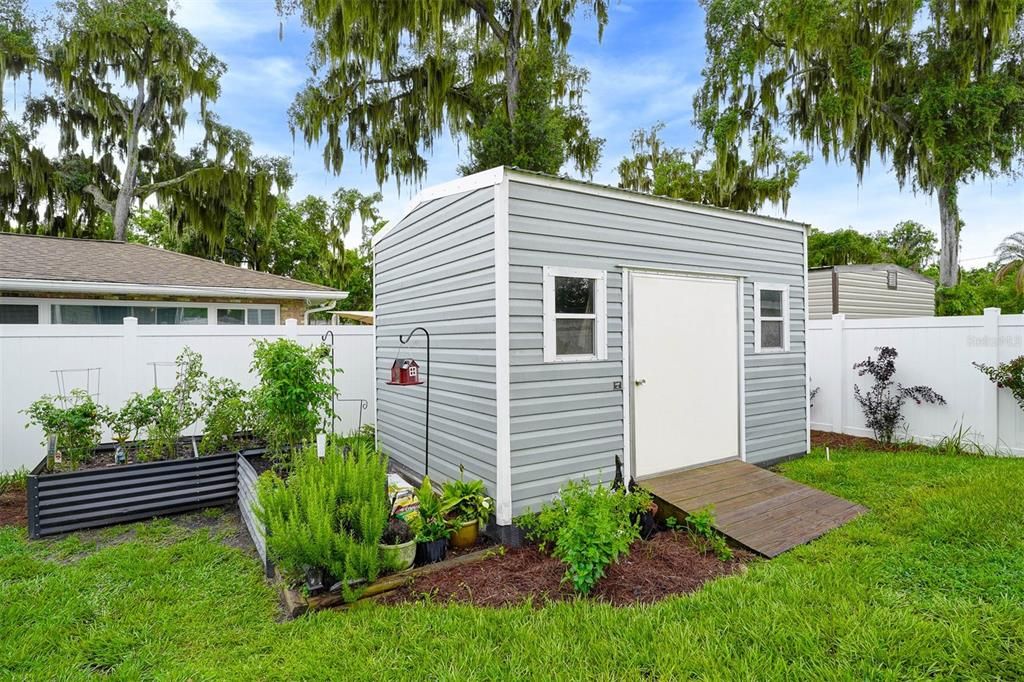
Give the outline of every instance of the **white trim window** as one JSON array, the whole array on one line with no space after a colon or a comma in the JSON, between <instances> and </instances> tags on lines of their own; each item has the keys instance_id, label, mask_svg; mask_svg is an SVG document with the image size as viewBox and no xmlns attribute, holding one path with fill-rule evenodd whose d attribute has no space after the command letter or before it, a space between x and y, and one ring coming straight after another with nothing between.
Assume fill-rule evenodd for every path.
<instances>
[{"instance_id":1,"label":"white trim window","mask_svg":"<svg viewBox=\"0 0 1024 682\"><path fill-rule=\"evenodd\" d=\"M790 350L790 322L789 289L788 285L756 283L754 289L754 340L755 352L784 352Z\"/></svg>"},{"instance_id":2,"label":"white trim window","mask_svg":"<svg viewBox=\"0 0 1024 682\"><path fill-rule=\"evenodd\" d=\"M237 305L222 305L215 308L215 320L217 325L277 325L277 307L268 307Z\"/></svg>"},{"instance_id":3,"label":"white trim window","mask_svg":"<svg viewBox=\"0 0 1024 682\"><path fill-rule=\"evenodd\" d=\"M573 362L607 360L607 275L606 271L555 267L545 267L543 278L544 342L544 362Z\"/></svg>"}]
</instances>

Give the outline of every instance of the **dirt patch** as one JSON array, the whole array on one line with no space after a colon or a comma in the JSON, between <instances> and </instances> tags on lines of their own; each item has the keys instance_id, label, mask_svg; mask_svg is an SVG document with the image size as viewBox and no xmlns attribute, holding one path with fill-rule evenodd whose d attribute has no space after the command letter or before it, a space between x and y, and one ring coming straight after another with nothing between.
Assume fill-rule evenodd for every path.
<instances>
[{"instance_id":1,"label":"dirt patch","mask_svg":"<svg viewBox=\"0 0 1024 682\"><path fill-rule=\"evenodd\" d=\"M26 492L25 488L15 488L4 492L0 497L0 526L16 526L27 527L27 505Z\"/></svg>"},{"instance_id":2,"label":"dirt patch","mask_svg":"<svg viewBox=\"0 0 1024 682\"><path fill-rule=\"evenodd\" d=\"M484 606L498 607L529 602L539 607L547 602L573 599L575 595L570 585L562 582L566 567L561 561L540 552L535 546L510 550L481 561L462 565L415 579L412 583L382 596L378 601L394 604L428 599L437 602L456 602ZM710 580L740 571L755 556L739 549L729 562L722 562L712 555L701 553L684 532L660 532L648 540L635 542L629 554L611 566L595 588L591 598L616 605L625 605L654 602L673 595L691 592Z\"/></svg>"},{"instance_id":3,"label":"dirt patch","mask_svg":"<svg viewBox=\"0 0 1024 682\"><path fill-rule=\"evenodd\" d=\"M811 430L811 446L829 447L831 449L864 449L893 452L923 449L924 446L913 443L898 443L884 444L874 439L867 437L854 436L845 434Z\"/></svg>"},{"instance_id":4,"label":"dirt patch","mask_svg":"<svg viewBox=\"0 0 1024 682\"><path fill-rule=\"evenodd\" d=\"M126 460L125 464L186 459L194 459L196 451L193 446L193 436L183 436L177 442L175 448L175 457L149 457L147 451L148 443L144 441L135 441L127 443L125 447ZM65 465L56 467L57 472L95 470L124 465L115 465L115 449L110 443L95 449L73 469ZM265 447L265 442L257 437L243 433L237 435L232 445L237 447L210 454L222 454L244 449ZM198 448L202 435L195 436L195 448Z\"/></svg>"}]
</instances>

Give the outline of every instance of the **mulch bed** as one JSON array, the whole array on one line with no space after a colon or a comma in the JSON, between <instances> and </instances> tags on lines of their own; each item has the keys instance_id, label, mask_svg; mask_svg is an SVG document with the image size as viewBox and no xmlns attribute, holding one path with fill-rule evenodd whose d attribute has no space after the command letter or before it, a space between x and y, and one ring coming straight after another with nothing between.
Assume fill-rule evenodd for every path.
<instances>
[{"instance_id":1,"label":"mulch bed","mask_svg":"<svg viewBox=\"0 0 1024 682\"><path fill-rule=\"evenodd\" d=\"M562 582L566 567L561 561L542 553L534 546L508 550L503 554L417 578L411 583L379 597L380 603L395 604L427 600L435 602L452 602L494 607L508 606L528 602L540 607L548 602L575 599L571 585ZM590 598L615 605L625 605L656 602L669 596L692 592L708 581L740 571L755 555L736 549L734 559L723 563L712 555L700 553L685 533L666 531L655 534L650 540L635 542L629 554L611 566L595 588Z\"/></svg>"},{"instance_id":2,"label":"mulch bed","mask_svg":"<svg viewBox=\"0 0 1024 682\"><path fill-rule=\"evenodd\" d=\"M27 509L26 488L17 488L4 492L0 497L0 526L19 526L23 527L27 526Z\"/></svg>"},{"instance_id":3,"label":"mulch bed","mask_svg":"<svg viewBox=\"0 0 1024 682\"><path fill-rule=\"evenodd\" d=\"M829 447L831 449L864 449L893 452L923 449L922 445L911 443L898 443L884 444L868 437L853 436L846 434L811 430L811 446Z\"/></svg>"}]
</instances>

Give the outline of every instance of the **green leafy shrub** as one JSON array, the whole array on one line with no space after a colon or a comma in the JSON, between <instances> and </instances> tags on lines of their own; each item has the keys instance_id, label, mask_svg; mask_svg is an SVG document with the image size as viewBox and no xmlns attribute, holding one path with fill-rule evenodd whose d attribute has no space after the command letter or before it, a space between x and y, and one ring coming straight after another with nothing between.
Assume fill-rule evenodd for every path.
<instances>
[{"instance_id":1,"label":"green leafy shrub","mask_svg":"<svg viewBox=\"0 0 1024 682\"><path fill-rule=\"evenodd\" d=\"M442 485L441 502L442 512L445 516L452 519L458 523L465 523L475 520L483 524L487 524L493 507L492 500L487 496L485 486L480 479L465 481L464 476L464 470L460 466L460 479L446 482Z\"/></svg>"},{"instance_id":2,"label":"green leafy shrub","mask_svg":"<svg viewBox=\"0 0 1024 682\"><path fill-rule=\"evenodd\" d=\"M155 418L147 427L148 442L144 451L136 454L139 460L153 459L174 459L177 455L177 443L184 430L197 421L202 415L202 405L200 399L200 392L207 375L204 370L202 356L186 346L176 358L176 375L174 388L167 390L156 388L146 398L151 402L155 411Z\"/></svg>"},{"instance_id":3,"label":"green leafy shrub","mask_svg":"<svg viewBox=\"0 0 1024 682\"><path fill-rule=\"evenodd\" d=\"M929 387L923 385L905 386L895 381L895 360L899 355L893 347L882 346L875 349L878 353L877 359L870 357L853 365L859 376L870 375L874 381L871 387L863 392L858 385L853 386L855 397L865 416L866 426L872 429L876 439L884 444L892 443L896 430L905 420L901 410L908 399L919 405L923 403L944 405L946 402L942 396Z\"/></svg>"},{"instance_id":4,"label":"green leafy shrub","mask_svg":"<svg viewBox=\"0 0 1024 682\"><path fill-rule=\"evenodd\" d=\"M452 524L445 516L445 511L441 499L433 489L429 476L425 476L417 492L418 504L418 513L413 519L412 525L415 532L415 538L417 542L430 542L448 537L452 530Z\"/></svg>"},{"instance_id":5,"label":"green leafy shrub","mask_svg":"<svg viewBox=\"0 0 1024 682\"><path fill-rule=\"evenodd\" d=\"M127 443L137 440L142 431L146 430L157 418L158 407L151 394L146 396L135 392L117 411L107 410L104 414L104 421L111 430L114 440L123 448Z\"/></svg>"},{"instance_id":6,"label":"green leafy shrub","mask_svg":"<svg viewBox=\"0 0 1024 682\"><path fill-rule=\"evenodd\" d=\"M700 551L705 553L712 552L722 561L729 561L733 556L733 551L728 545L724 537L714 529L715 518L712 505L687 515L686 522L689 533Z\"/></svg>"},{"instance_id":7,"label":"green leafy shrub","mask_svg":"<svg viewBox=\"0 0 1024 682\"><path fill-rule=\"evenodd\" d=\"M56 436L57 449L61 454L61 462L49 461L50 470L61 469L77 469L100 442L103 411L87 391L80 389L74 389L66 396L43 395L22 412L28 416L27 428L34 425L42 428L45 436L42 445L47 445L49 437Z\"/></svg>"},{"instance_id":8,"label":"green leafy shrub","mask_svg":"<svg viewBox=\"0 0 1024 682\"><path fill-rule=\"evenodd\" d=\"M260 375L260 383L252 393L252 403L256 419L256 430L267 440L272 452L281 453L286 449L311 442L318 426L324 418L330 418L331 400L334 393L330 346L322 345L307 348L289 339L256 340L250 370Z\"/></svg>"},{"instance_id":9,"label":"green leafy shrub","mask_svg":"<svg viewBox=\"0 0 1024 682\"><path fill-rule=\"evenodd\" d=\"M8 491L24 489L27 483L28 475L28 470L23 467L11 472L0 473L0 496L4 495Z\"/></svg>"},{"instance_id":10,"label":"green leafy shrub","mask_svg":"<svg viewBox=\"0 0 1024 682\"><path fill-rule=\"evenodd\" d=\"M1007 362L992 366L981 363L973 363L976 368L983 373L1000 388L1009 389L1021 409L1024 410L1024 354Z\"/></svg>"},{"instance_id":11,"label":"green leafy shrub","mask_svg":"<svg viewBox=\"0 0 1024 682\"><path fill-rule=\"evenodd\" d=\"M650 494L640 489L630 492L612 489L600 484L592 487L586 480L578 482L569 482L560 491L559 498L547 505L536 515L526 514L515 521L525 531L528 538L538 543L543 551L549 551L568 566L563 581L570 582L579 594L588 594L604 574L608 566L628 552L631 545L639 536L639 530L634 520L636 515L648 509L651 503Z\"/></svg>"},{"instance_id":12,"label":"green leafy shrub","mask_svg":"<svg viewBox=\"0 0 1024 682\"><path fill-rule=\"evenodd\" d=\"M352 583L359 580L373 581L380 574L381 564L378 545L387 526L389 515L388 499L386 490L387 460L381 453L357 443L345 454L340 444L333 444L322 461L318 458L315 448L308 448L295 456L293 468L286 482L271 471L265 472L258 481L258 507L256 513L266 528L268 552L285 577L294 582L300 581L308 568L324 569L341 582L343 598L353 600L359 596L359 588Z\"/></svg>"},{"instance_id":13,"label":"green leafy shrub","mask_svg":"<svg viewBox=\"0 0 1024 682\"><path fill-rule=\"evenodd\" d=\"M246 391L235 381L225 378L212 378L205 386L202 397L202 405L204 421L204 435L199 445L200 454L206 455L218 452L235 450L239 446L238 433L251 428L251 407Z\"/></svg>"}]
</instances>

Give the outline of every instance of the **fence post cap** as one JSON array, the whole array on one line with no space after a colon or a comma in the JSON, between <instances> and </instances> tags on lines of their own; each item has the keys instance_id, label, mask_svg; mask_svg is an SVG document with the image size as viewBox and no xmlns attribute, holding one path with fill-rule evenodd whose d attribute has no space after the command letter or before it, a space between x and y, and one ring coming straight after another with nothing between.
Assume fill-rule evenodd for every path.
<instances>
[{"instance_id":1,"label":"fence post cap","mask_svg":"<svg viewBox=\"0 0 1024 682\"><path fill-rule=\"evenodd\" d=\"M836 313L832 314L831 319L836 320L845 320L846 318L846 314L844 313Z\"/></svg>"},{"instance_id":2,"label":"fence post cap","mask_svg":"<svg viewBox=\"0 0 1024 682\"><path fill-rule=\"evenodd\" d=\"M125 326L138 326L138 318L130 316L124 317L122 321Z\"/></svg>"},{"instance_id":3,"label":"fence post cap","mask_svg":"<svg viewBox=\"0 0 1024 682\"><path fill-rule=\"evenodd\" d=\"M984 315L988 316L989 315L997 315L1001 314L1001 308L997 307L988 307L983 310Z\"/></svg>"}]
</instances>

